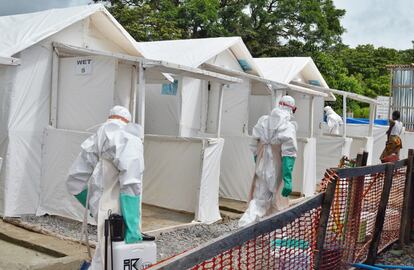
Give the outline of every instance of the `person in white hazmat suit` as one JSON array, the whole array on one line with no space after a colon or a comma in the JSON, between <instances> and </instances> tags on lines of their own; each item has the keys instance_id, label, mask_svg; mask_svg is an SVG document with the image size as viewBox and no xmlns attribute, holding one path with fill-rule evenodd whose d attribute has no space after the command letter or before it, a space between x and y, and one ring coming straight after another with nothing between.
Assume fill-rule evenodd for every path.
<instances>
[{"instance_id":1,"label":"person in white hazmat suit","mask_svg":"<svg viewBox=\"0 0 414 270\"><path fill-rule=\"evenodd\" d=\"M98 227L98 245L90 269L104 269L104 222L108 217L108 209L113 213L122 213L125 225L125 243L135 243L142 240L140 225L141 214L142 177L144 169L143 146L141 139L142 129L140 125L130 122L131 116L128 110L121 106L116 106L111 109L108 120L99 127L96 132L81 144L81 151L71 168L66 182L68 191L84 206L88 208L92 217L96 220Z\"/></svg>"},{"instance_id":2,"label":"person in white hazmat suit","mask_svg":"<svg viewBox=\"0 0 414 270\"><path fill-rule=\"evenodd\" d=\"M327 119L327 123L329 130L329 132L330 134L339 135L339 130L341 125L342 126L343 125L343 121L341 117L329 106L323 107L326 114Z\"/></svg>"},{"instance_id":3,"label":"person in white hazmat suit","mask_svg":"<svg viewBox=\"0 0 414 270\"><path fill-rule=\"evenodd\" d=\"M296 128L296 122L292 121L293 114L296 110L295 101L292 97L287 95L282 97L277 107L274 108L270 114L262 116L254 127L252 133L252 141L251 146L254 156L256 164L254 177L250 193L250 200L246 211L239 221L239 226L244 226L259 220L265 216L281 210L289 206L288 196L292 191L292 173L297 153Z\"/></svg>"}]
</instances>

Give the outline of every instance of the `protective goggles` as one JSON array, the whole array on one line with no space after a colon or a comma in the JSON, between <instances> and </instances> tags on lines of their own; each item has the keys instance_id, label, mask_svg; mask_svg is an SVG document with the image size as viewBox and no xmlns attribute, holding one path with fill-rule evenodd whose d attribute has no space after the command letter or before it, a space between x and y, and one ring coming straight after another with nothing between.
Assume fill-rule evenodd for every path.
<instances>
[{"instance_id":1,"label":"protective goggles","mask_svg":"<svg viewBox=\"0 0 414 270\"><path fill-rule=\"evenodd\" d=\"M297 109L297 107L293 105L288 104L284 102L279 102L279 105L285 106L291 108L293 113L295 113Z\"/></svg>"}]
</instances>

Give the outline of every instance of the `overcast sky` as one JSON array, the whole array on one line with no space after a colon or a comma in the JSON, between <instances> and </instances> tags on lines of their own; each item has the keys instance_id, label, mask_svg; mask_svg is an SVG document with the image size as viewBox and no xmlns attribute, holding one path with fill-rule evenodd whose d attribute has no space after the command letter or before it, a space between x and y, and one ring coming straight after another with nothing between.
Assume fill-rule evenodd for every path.
<instances>
[{"instance_id":1,"label":"overcast sky","mask_svg":"<svg viewBox=\"0 0 414 270\"><path fill-rule=\"evenodd\" d=\"M414 0L333 0L337 7L346 10L346 14L342 21L343 26L348 30L343 36L343 42L354 47L359 44L373 44L377 47L381 46L399 49L405 49L412 48L411 40L414 40Z\"/></svg>"},{"instance_id":2,"label":"overcast sky","mask_svg":"<svg viewBox=\"0 0 414 270\"><path fill-rule=\"evenodd\" d=\"M13 14L34 12L47 9L64 7L80 5L85 5L94 1L90 0L0 0L0 16Z\"/></svg>"},{"instance_id":3,"label":"overcast sky","mask_svg":"<svg viewBox=\"0 0 414 270\"><path fill-rule=\"evenodd\" d=\"M344 43L354 47L359 44L373 44L377 47L382 46L400 49L412 48L411 40L414 40L414 0L334 0L337 7L346 10L346 14L342 21L343 26L348 30L343 36ZM93 0L0 0L0 16L12 14L32 12L46 9L88 4Z\"/></svg>"}]
</instances>

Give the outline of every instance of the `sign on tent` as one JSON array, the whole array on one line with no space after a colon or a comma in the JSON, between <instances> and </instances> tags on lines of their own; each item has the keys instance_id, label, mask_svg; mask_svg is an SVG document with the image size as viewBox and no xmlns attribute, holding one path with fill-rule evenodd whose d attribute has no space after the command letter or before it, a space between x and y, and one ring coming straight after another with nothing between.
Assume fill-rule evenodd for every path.
<instances>
[{"instance_id":1,"label":"sign on tent","mask_svg":"<svg viewBox=\"0 0 414 270\"><path fill-rule=\"evenodd\" d=\"M79 75L88 75L92 73L93 60L90 58L77 58L76 63L76 74Z\"/></svg>"}]
</instances>

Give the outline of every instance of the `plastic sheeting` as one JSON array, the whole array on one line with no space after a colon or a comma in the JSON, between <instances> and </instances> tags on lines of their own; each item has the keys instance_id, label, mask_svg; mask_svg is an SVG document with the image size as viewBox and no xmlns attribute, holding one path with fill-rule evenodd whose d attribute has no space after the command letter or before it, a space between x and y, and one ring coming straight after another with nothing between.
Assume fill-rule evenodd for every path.
<instances>
[{"instance_id":1,"label":"plastic sheeting","mask_svg":"<svg viewBox=\"0 0 414 270\"><path fill-rule=\"evenodd\" d=\"M140 55L138 51L135 47L133 38L128 34L101 4L82 6L58 9L52 9L33 13L5 16L0 16L0 31L2 35L0 42L0 54L5 57L10 57L21 51L26 49L35 44L79 21L95 14L93 20L98 26L100 31L113 41L123 48L129 53L135 55Z\"/></svg>"},{"instance_id":2,"label":"plastic sheeting","mask_svg":"<svg viewBox=\"0 0 414 270\"><path fill-rule=\"evenodd\" d=\"M322 87L328 87L324 79L311 58L309 57L273 57L271 58L255 58L254 60L257 64L263 73L264 77L276 81L286 83L296 80L300 82L309 83L310 80L314 81L318 81ZM304 78L308 81L303 81Z\"/></svg>"},{"instance_id":3,"label":"plastic sheeting","mask_svg":"<svg viewBox=\"0 0 414 270\"><path fill-rule=\"evenodd\" d=\"M117 61L113 58L105 57L70 57L68 58L61 58L59 62L58 100L57 109L57 127L62 129L79 130L85 130L105 121L111 108L114 104L114 100L115 74ZM81 75L76 71L77 61L91 61L91 71L87 74Z\"/></svg>"},{"instance_id":4,"label":"plastic sheeting","mask_svg":"<svg viewBox=\"0 0 414 270\"><path fill-rule=\"evenodd\" d=\"M7 68L8 75L6 80L1 82L0 100L8 103L0 108L1 131L0 138L0 155L5 159L0 180L2 188L0 196L4 203L0 212L6 216L14 216L22 214L34 214L38 204L39 194L41 153L41 147L43 128L47 125L49 118L49 106L51 58L50 50L43 46L34 46L19 54L23 64L19 66Z\"/></svg>"},{"instance_id":5,"label":"plastic sheeting","mask_svg":"<svg viewBox=\"0 0 414 270\"><path fill-rule=\"evenodd\" d=\"M260 74L260 73L250 53L240 37L220 37L218 38L190 39L184 40L175 40L146 42L137 42L136 45L139 51L147 58L157 60L161 60L192 67L197 67L229 48L235 56L239 59L245 60L252 68L252 73L256 74Z\"/></svg>"},{"instance_id":6,"label":"plastic sheeting","mask_svg":"<svg viewBox=\"0 0 414 270\"><path fill-rule=\"evenodd\" d=\"M224 138L226 142L223 152L221 164L220 189L220 196L226 198L243 201L247 201L253 177L254 169L254 164L253 155L249 147L251 137L245 136L233 136ZM316 156L316 140L313 138L298 138L298 151L293 173L293 184L292 182L293 191L298 192L306 196L310 196L314 195L316 186L315 168Z\"/></svg>"},{"instance_id":7,"label":"plastic sheeting","mask_svg":"<svg viewBox=\"0 0 414 270\"><path fill-rule=\"evenodd\" d=\"M0 173L0 214L7 216L18 216L24 214L35 214L39 203L42 156L41 155L44 129L49 125L52 64L52 42L62 42L80 47L87 46L92 49L111 48L114 52L129 53L140 57L132 38L101 5L87 6L63 9L51 10L27 14L0 17L0 28L2 35L0 42L0 54L21 58L21 66L0 66L0 155L4 158L3 167Z\"/></svg>"},{"instance_id":8,"label":"plastic sheeting","mask_svg":"<svg viewBox=\"0 0 414 270\"><path fill-rule=\"evenodd\" d=\"M164 135L177 136L179 132L180 101L180 91L177 91L177 95L162 95L162 84L146 84L146 94L145 133L148 134L153 134ZM180 82L177 83L180 85Z\"/></svg>"},{"instance_id":9,"label":"plastic sheeting","mask_svg":"<svg viewBox=\"0 0 414 270\"><path fill-rule=\"evenodd\" d=\"M316 149L316 180L319 184L325 173L326 169L333 168L337 167L341 158L345 155L348 156L350 155L350 151L352 140L351 138L347 138L336 136L321 136L317 138Z\"/></svg>"},{"instance_id":10,"label":"plastic sheeting","mask_svg":"<svg viewBox=\"0 0 414 270\"><path fill-rule=\"evenodd\" d=\"M149 204L171 209L195 213L195 220L207 223L211 223L220 219L218 202L220 161L224 140L193 139L159 136L146 136L144 143L144 156L146 165L146 169L144 173L144 185L143 202Z\"/></svg>"},{"instance_id":11,"label":"plastic sheeting","mask_svg":"<svg viewBox=\"0 0 414 270\"><path fill-rule=\"evenodd\" d=\"M146 136L144 142L146 168L144 173L143 188L143 202L149 204L171 209L195 213L195 220L210 224L220 219L218 199L220 164L220 157L224 141L223 139L214 140L189 139L158 136ZM84 132L80 132L48 128L45 133L45 145L43 151L43 158L41 188L41 198L39 207L37 211L38 215L48 214L57 215L77 220L83 220L84 208L68 193L65 182L70 167L80 151L80 144L91 134Z\"/></svg>"},{"instance_id":12,"label":"plastic sheeting","mask_svg":"<svg viewBox=\"0 0 414 270\"><path fill-rule=\"evenodd\" d=\"M251 142L251 137L247 136L224 136L225 142L221 159L220 191L220 197L243 201L247 201L252 181L254 175L255 165L252 152L249 146Z\"/></svg>"},{"instance_id":13,"label":"plastic sheeting","mask_svg":"<svg viewBox=\"0 0 414 270\"><path fill-rule=\"evenodd\" d=\"M80 146L83 141L91 135L90 133L56 129L50 127L46 129L44 139L44 145L42 153L42 174L40 186L40 203L36 213L38 215L50 214L51 215L57 215L81 221L83 221L84 209L80 203L67 191L66 182L67 176L70 168L81 150ZM63 140L66 143L62 144Z\"/></svg>"}]
</instances>

